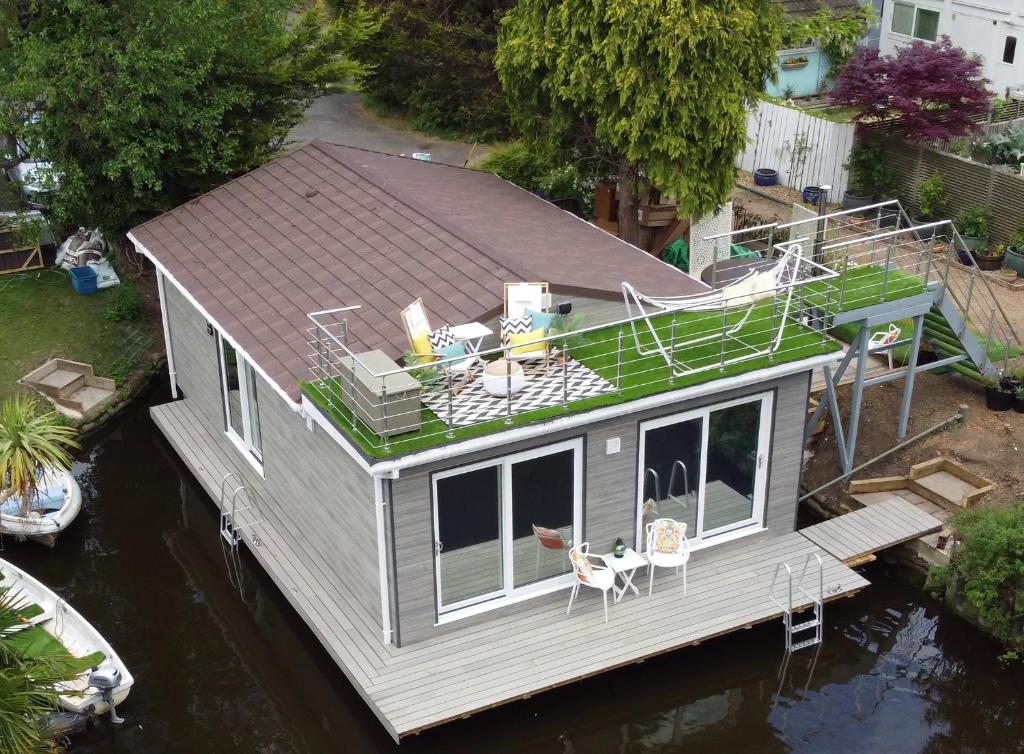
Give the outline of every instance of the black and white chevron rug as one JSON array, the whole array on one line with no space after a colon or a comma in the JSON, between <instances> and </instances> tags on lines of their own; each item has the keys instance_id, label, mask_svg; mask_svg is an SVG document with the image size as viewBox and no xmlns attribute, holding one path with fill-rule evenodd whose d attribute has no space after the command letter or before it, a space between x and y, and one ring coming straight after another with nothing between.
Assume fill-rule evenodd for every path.
<instances>
[{"instance_id":1,"label":"black and white chevron rug","mask_svg":"<svg viewBox=\"0 0 1024 754\"><path fill-rule=\"evenodd\" d=\"M545 376L543 360L519 362L524 369L525 386L512 395L510 412L514 415L542 408L557 406L563 404L563 383L570 402L615 391L614 386L578 361L569 358L563 375L563 367L552 360L549 374ZM493 396L485 391L480 377L483 367L477 366L474 379L452 398L451 421L453 427L463 427L507 416L509 410L507 397ZM447 391L424 392L422 402L443 421L449 421L449 409Z\"/></svg>"}]
</instances>

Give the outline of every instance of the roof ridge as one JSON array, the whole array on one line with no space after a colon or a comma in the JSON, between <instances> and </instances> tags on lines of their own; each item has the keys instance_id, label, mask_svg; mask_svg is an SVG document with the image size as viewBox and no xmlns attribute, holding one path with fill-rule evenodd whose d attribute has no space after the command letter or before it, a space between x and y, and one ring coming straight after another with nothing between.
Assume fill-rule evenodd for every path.
<instances>
[{"instance_id":1,"label":"roof ridge","mask_svg":"<svg viewBox=\"0 0 1024 754\"><path fill-rule=\"evenodd\" d=\"M324 145L345 150L351 149L398 159L413 159L396 155L337 144L314 138L309 144L371 183L377 188L413 210L432 223L440 227L495 263L515 273L525 280L540 279L537 272L522 264L521 260L509 255L503 254L461 225L439 217L417 201L410 198L392 182L387 185L382 185L374 170L353 166L350 161L338 154L323 148ZM414 161L427 165L464 170L471 169L424 161ZM367 171L373 173L372 177L367 175ZM499 180L504 181L500 177L494 176ZM472 171L479 174L482 171Z\"/></svg>"}]
</instances>

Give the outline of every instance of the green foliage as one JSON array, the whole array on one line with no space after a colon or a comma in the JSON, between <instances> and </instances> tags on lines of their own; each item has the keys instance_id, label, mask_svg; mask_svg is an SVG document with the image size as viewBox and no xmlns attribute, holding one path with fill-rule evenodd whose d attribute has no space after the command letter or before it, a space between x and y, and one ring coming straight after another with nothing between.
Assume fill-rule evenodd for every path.
<instances>
[{"instance_id":1,"label":"green foliage","mask_svg":"<svg viewBox=\"0 0 1024 754\"><path fill-rule=\"evenodd\" d=\"M1019 252L1024 253L1024 227L1020 227L1016 229L1011 237L1008 245L1014 246Z\"/></svg>"},{"instance_id":2,"label":"green foliage","mask_svg":"<svg viewBox=\"0 0 1024 754\"><path fill-rule=\"evenodd\" d=\"M131 280L126 279L113 290L110 301L104 313L105 320L118 322L129 321L138 321L144 313L143 301L137 287Z\"/></svg>"},{"instance_id":3,"label":"green foliage","mask_svg":"<svg viewBox=\"0 0 1024 754\"><path fill-rule=\"evenodd\" d=\"M481 170L494 173L508 181L528 190L533 190L541 186L541 180L551 168L551 163L536 149L523 142L518 141L498 146L477 166Z\"/></svg>"},{"instance_id":4,"label":"green foliage","mask_svg":"<svg viewBox=\"0 0 1024 754\"><path fill-rule=\"evenodd\" d=\"M815 39L819 40L823 51L828 55L831 63L830 74L850 59L870 26L878 20L870 6L862 6L853 12L837 15L830 9L824 7L811 16L786 18L784 29L783 47L800 45L806 40Z\"/></svg>"},{"instance_id":5,"label":"green foliage","mask_svg":"<svg viewBox=\"0 0 1024 754\"><path fill-rule=\"evenodd\" d=\"M970 205L960 212L956 220L955 224L961 235L966 237L988 239L993 215L991 209L980 205Z\"/></svg>"},{"instance_id":6,"label":"green foliage","mask_svg":"<svg viewBox=\"0 0 1024 754\"><path fill-rule=\"evenodd\" d=\"M0 405L0 496L5 492L14 493L22 502L22 515L27 515L30 506L38 492L38 484L44 471L49 468L68 469L71 461L69 449L78 447L75 437L75 430L58 422L56 411L41 412L36 400L23 395L17 395Z\"/></svg>"},{"instance_id":7,"label":"green foliage","mask_svg":"<svg viewBox=\"0 0 1024 754\"><path fill-rule=\"evenodd\" d=\"M1024 124L1011 123L1003 131L990 136L982 142L982 148L993 164L1007 166L1016 173L1024 162Z\"/></svg>"},{"instance_id":8,"label":"green foliage","mask_svg":"<svg viewBox=\"0 0 1024 754\"><path fill-rule=\"evenodd\" d=\"M946 213L948 205L948 199L942 174L936 170L926 179L919 184L917 202L920 213L927 219L934 220L939 218Z\"/></svg>"},{"instance_id":9,"label":"green foliage","mask_svg":"<svg viewBox=\"0 0 1024 754\"><path fill-rule=\"evenodd\" d=\"M952 559L953 572L969 605L977 611L980 618L990 625L995 635L1010 646L1018 648L1024 646L1024 502L1009 506L984 506L966 510L954 516L953 524L963 538Z\"/></svg>"},{"instance_id":10,"label":"green foliage","mask_svg":"<svg viewBox=\"0 0 1024 754\"><path fill-rule=\"evenodd\" d=\"M360 45L356 55L370 66L363 87L374 103L409 117L417 129L449 135L471 134L482 141L505 137L509 134L508 109L494 67L494 56L498 20L513 0L475 0L455 4L442 0L376 0L389 12L380 30Z\"/></svg>"},{"instance_id":11,"label":"green foliage","mask_svg":"<svg viewBox=\"0 0 1024 754\"><path fill-rule=\"evenodd\" d=\"M878 141L859 141L852 150L846 164L849 174L849 190L856 195L869 197L876 201L891 197L896 187L896 177L889 168L883 147Z\"/></svg>"},{"instance_id":12,"label":"green foliage","mask_svg":"<svg viewBox=\"0 0 1024 754\"><path fill-rule=\"evenodd\" d=\"M713 0L652 0L642 3L620 0L596 3L585 0L522 0L501 20L496 65L508 98L514 124L534 143L549 152L572 146L587 160L607 162L595 171L615 172L626 185L619 201L636 201L636 184L644 179L677 201L682 215L702 216L718 208L731 191L735 178L734 157L746 141L747 105L756 98L774 69L781 36L780 7L770 0Z\"/></svg>"},{"instance_id":13,"label":"green foliage","mask_svg":"<svg viewBox=\"0 0 1024 754\"><path fill-rule=\"evenodd\" d=\"M34 246L39 243L44 229L44 223L39 217L31 217L21 214L3 218L3 226L10 229L10 239L12 243L12 248L18 249Z\"/></svg>"},{"instance_id":14,"label":"green foliage","mask_svg":"<svg viewBox=\"0 0 1024 754\"><path fill-rule=\"evenodd\" d=\"M326 23L319 5L289 21L290 0L124 0L114 3L71 0L25 4L21 24L4 26L0 32L16 64L0 80L0 131L21 136L32 153L49 158L60 178L60 189L52 200L52 210L66 226L98 224L117 232L265 162L277 152L311 100L328 86L359 80L367 69L346 54L377 27L376 17L356 1L343 17ZM27 118L32 107L40 107L38 120Z\"/></svg>"},{"instance_id":15,"label":"green foliage","mask_svg":"<svg viewBox=\"0 0 1024 754\"><path fill-rule=\"evenodd\" d=\"M543 192L550 201L584 219L590 219L593 215L593 210L596 182L594 178L584 175L576 165L565 165L552 169L541 178L540 185Z\"/></svg>"}]
</instances>

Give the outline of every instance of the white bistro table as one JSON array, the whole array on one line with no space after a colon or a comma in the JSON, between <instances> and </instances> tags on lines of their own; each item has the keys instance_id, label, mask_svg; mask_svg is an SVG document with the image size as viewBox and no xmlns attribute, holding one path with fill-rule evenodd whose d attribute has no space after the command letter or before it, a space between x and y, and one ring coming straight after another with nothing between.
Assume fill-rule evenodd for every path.
<instances>
[{"instance_id":1,"label":"white bistro table","mask_svg":"<svg viewBox=\"0 0 1024 754\"><path fill-rule=\"evenodd\" d=\"M467 353L471 355L477 354L484 338L493 334L493 331L484 324L477 322L472 322L464 324L450 327L452 335L457 339L465 342Z\"/></svg>"},{"instance_id":2,"label":"white bistro table","mask_svg":"<svg viewBox=\"0 0 1024 754\"><path fill-rule=\"evenodd\" d=\"M614 602L619 603L628 588L639 597L639 590L632 582L635 572L640 568L648 565L647 561L631 548L627 548L620 559L613 554L606 554L601 556L602 560L615 574L621 578L623 583L621 588L616 588Z\"/></svg>"}]
</instances>

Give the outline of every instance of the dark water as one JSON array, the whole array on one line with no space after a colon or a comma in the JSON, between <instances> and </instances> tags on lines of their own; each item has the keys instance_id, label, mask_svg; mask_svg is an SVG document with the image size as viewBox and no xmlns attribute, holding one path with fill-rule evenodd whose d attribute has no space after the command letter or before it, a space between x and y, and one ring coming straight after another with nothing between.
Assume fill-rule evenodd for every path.
<instances>
[{"instance_id":1,"label":"dark water","mask_svg":"<svg viewBox=\"0 0 1024 754\"><path fill-rule=\"evenodd\" d=\"M135 753L391 752L397 749L275 587L247 560L245 600L229 583L220 548L213 505L159 437L142 402L88 442L76 471L84 492L84 513L54 550L7 541L4 555L56 589L106 634L135 675L136 685L121 711L128 721L117 729L105 722L75 742L74 751L84 754ZM656 753L661 752L1024 752L1024 669L1000 665L994 645L936 603L877 568L866 573L875 584L857 596L826 607L827 632L820 654L797 653L779 682L782 639L780 624L766 625L533 698L409 740L400 749L410 752ZM167 388L158 384L148 400L163 401Z\"/></svg>"}]
</instances>

